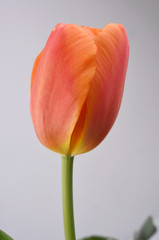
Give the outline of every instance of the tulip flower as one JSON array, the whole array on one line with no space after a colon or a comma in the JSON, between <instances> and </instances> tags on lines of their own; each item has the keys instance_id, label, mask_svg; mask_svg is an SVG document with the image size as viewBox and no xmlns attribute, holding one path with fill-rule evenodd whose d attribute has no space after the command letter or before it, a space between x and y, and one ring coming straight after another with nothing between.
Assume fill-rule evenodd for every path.
<instances>
[{"instance_id":1,"label":"tulip flower","mask_svg":"<svg viewBox=\"0 0 159 240\"><path fill-rule=\"evenodd\" d=\"M123 92L128 59L128 51L129 51L127 34L122 24L108 24L101 30L88 27L81 27L71 24L58 24L51 33L47 42L43 50L36 59L32 72L31 89L31 115L37 136L42 144L48 148L63 155L69 155L73 156L79 154L89 151L94 148L105 138L112 126L117 116L121 103Z\"/></svg>"},{"instance_id":2,"label":"tulip flower","mask_svg":"<svg viewBox=\"0 0 159 240\"><path fill-rule=\"evenodd\" d=\"M127 34L122 24L108 24L102 30L95 28L82 26L82 27L72 24L58 24L51 33L44 48L35 61L32 73L31 82L31 113L32 119L37 136L41 143L48 148L63 155L63 200L64 214L65 236L65 240L75 240L75 236L73 214L72 187L72 175L73 157L78 154L84 153L89 151L96 147L106 136L113 125L118 114L122 98L128 61L129 49Z\"/></svg>"}]
</instances>

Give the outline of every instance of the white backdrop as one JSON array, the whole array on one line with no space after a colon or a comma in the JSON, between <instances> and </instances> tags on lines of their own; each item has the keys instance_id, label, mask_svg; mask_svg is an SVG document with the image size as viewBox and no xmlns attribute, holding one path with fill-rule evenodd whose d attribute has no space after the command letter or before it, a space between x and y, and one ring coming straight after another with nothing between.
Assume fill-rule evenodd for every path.
<instances>
[{"instance_id":1,"label":"white backdrop","mask_svg":"<svg viewBox=\"0 0 159 240\"><path fill-rule=\"evenodd\" d=\"M74 167L74 204L76 232L78 238L94 234L107 235L126 240L142 223L149 214L159 215L159 98L158 94L159 88L159 17L158 13L159 7L159 0L136 0L132 1L128 0L83 0L33 1L7 0L1 1L0 10L0 95L0 227L16 240L39 240L64 239L62 212L61 179L61 160L59 155L44 148L39 142L35 134L31 120L29 107L30 95L30 78L34 59L44 46L51 31L58 22L71 23L101 28L110 22L121 23L126 27L130 44L130 56L123 101L116 123L105 140L97 148L90 152L76 157Z\"/></svg>"}]
</instances>

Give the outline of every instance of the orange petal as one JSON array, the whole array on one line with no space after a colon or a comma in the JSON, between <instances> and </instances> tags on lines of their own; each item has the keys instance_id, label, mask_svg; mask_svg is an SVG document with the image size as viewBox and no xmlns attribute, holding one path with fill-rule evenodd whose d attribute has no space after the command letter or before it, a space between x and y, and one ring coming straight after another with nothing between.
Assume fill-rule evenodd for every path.
<instances>
[{"instance_id":1,"label":"orange petal","mask_svg":"<svg viewBox=\"0 0 159 240\"><path fill-rule=\"evenodd\" d=\"M125 30L123 26L119 24L108 24L98 35L95 39L96 47L97 45L96 68L96 73L91 85L89 92L87 97L86 104L85 116L81 118L81 122L77 123L80 125L83 124L83 130L82 134L78 134L78 125L75 129L73 135L79 136L78 140L71 142L72 149L71 150L72 155L74 155L86 152L96 147L105 137L108 133L112 126L117 116L120 106L122 98L127 66L128 62L129 48L127 35Z\"/></svg>"},{"instance_id":2,"label":"orange petal","mask_svg":"<svg viewBox=\"0 0 159 240\"><path fill-rule=\"evenodd\" d=\"M81 27L93 38L97 37L97 36L102 30L101 29L89 27L83 26Z\"/></svg>"},{"instance_id":3,"label":"orange petal","mask_svg":"<svg viewBox=\"0 0 159 240\"><path fill-rule=\"evenodd\" d=\"M90 87L90 84L95 74L95 68L96 46L92 38L81 28L72 24L60 24L55 27L50 36L43 51L40 61L38 65L31 94L31 112L32 118L37 135L42 144L55 151L66 155L68 151L72 132L77 121Z\"/></svg>"},{"instance_id":4,"label":"orange petal","mask_svg":"<svg viewBox=\"0 0 159 240\"><path fill-rule=\"evenodd\" d=\"M32 87L35 76L39 62L41 58L42 52L44 51L41 51L41 52L37 57L34 63L34 64L31 76L31 82L30 89L31 91Z\"/></svg>"}]
</instances>

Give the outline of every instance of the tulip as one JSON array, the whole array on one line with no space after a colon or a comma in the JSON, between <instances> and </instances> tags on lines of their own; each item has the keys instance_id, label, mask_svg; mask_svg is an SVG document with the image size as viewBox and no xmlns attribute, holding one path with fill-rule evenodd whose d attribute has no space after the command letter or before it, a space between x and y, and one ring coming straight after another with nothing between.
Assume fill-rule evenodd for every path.
<instances>
[{"instance_id":1,"label":"tulip","mask_svg":"<svg viewBox=\"0 0 159 240\"><path fill-rule=\"evenodd\" d=\"M67 155L74 156L89 151L97 146L106 136L114 123L119 110L122 98L126 73L128 61L129 48L127 34L122 24L108 24L102 30L84 26L80 27L73 24L58 24L51 33L47 42L44 48L35 61L32 73L31 82L31 113L32 119L37 136L42 144L48 148L63 155Z\"/></svg>"},{"instance_id":2,"label":"tulip","mask_svg":"<svg viewBox=\"0 0 159 240\"><path fill-rule=\"evenodd\" d=\"M75 232L73 210L72 183L73 159L75 155L87 152L94 148L105 138L112 126L117 116L120 106L122 98L127 67L128 61L129 48L127 34L122 24L108 24L102 30L84 26L80 27L72 24L58 24L51 33L45 47L35 60L31 80L31 113L32 119L37 136L42 144L48 148L58 153L62 154L62 178L63 200L63 211L65 235L65 240L76 240Z\"/></svg>"}]
</instances>

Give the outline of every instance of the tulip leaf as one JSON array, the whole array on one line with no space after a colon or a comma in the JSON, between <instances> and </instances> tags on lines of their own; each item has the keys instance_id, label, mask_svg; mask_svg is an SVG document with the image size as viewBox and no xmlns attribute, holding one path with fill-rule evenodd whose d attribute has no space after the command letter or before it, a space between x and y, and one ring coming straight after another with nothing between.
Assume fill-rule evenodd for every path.
<instances>
[{"instance_id":1,"label":"tulip leaf","mask_svg":"<svg viewBox=\"0 0 159 240\"><path fill-rule=\"evenodd\" d=\"M13 240L11 237L1 230L0 231L0 240Z\"/></svg>"},{"instance_id":2,"label":"tulip leaf","mask_svg":"<svg viewBox=\"0 0 159 240\"><path fill-rule=\"evenodd\" d=\"M95 236L90 236L92 237L87 237L80 240L115 240L115 239L107 237Z\"/></svg>"},{"instance_id":3,"label":"tulip leaf","mask_svg":"<svg viewBox=\"0 0 159 240\"><path fill-rule=\"evenodd\" d=\"M134 240L146 240L150 239L150 238L157 230L157 229L154 224L153 221L152 217L149 217L145 222L139 231L135 233L134 238Z\"/></svg>"}]
</instances>

